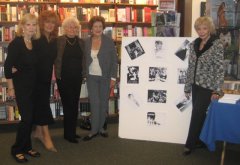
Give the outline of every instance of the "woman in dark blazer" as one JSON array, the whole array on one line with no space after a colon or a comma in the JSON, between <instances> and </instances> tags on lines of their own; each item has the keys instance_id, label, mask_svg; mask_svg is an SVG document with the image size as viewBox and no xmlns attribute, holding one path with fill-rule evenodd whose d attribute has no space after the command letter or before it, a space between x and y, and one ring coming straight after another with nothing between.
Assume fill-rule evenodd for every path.
<instances>
[{"instance_id":1,"label":"woman in dark blazer","mask_svg":"<svg viewBox=\"0 0 240 165\"><path fill-rule=\"evenodd\" d=\"M104 130L104 125L106 118L108 110L108 103L110 88L114 86L116 80L117 72L117 55L115 46L113 40L104 35L103 31L105 27L105 21L103 17L99 16L95 16L90 19L89 23L89 27L92 33L91 37L87 38L85 42L86 66L87 81L87 85L89 96L91 112L91 131L89 135L83 138L84 142L90 140L94 137L99 134L104 137L109 137L105 129Z\"/></svg>"},{"instance_id":2,"label":"woman in dark blazer","mask_svg":"<svg viewBox=\"0 0 240 165\"><path fill-rule=\"evenodd\" d=\"M69 17L64 20L62 24L64 35L59 37L57 40L57 56L54 64L55 68L55 72L57 83L58 88L60 95L63 107L64 119L64 139L72 143L78 143L77 138L80 138L76 133L77 119L78 115L79 103L79 99L82 81L82 78L84 74L85 64L84 53L83 55L84 49L84 45L83 40L78 37L80 25L78 19L71 17Z\"/></svg>"}]
</instances>

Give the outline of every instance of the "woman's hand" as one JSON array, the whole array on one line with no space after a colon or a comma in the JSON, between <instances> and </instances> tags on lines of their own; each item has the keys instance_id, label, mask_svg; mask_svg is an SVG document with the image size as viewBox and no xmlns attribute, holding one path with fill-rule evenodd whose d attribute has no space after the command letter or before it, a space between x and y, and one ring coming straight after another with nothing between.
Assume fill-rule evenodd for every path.
<instances>
[{"instance_id":1,"label":"woman's hand","mask_svg":"<svg viewBox=\"0 0 240 165\"><path fill-rule=\"evenodd\" d=\"M18 72L16 71L18 70L14 67L12 67L12 73Z\"/></svg>"},{"instance_id":2,"label":"woman's hand","mask_svg":"<svg viewBox=\"0 0 240 165\"><path fill-rule=\"evenodd\" d=\"M14 88L8 88L7 95L10 100L13 99L15 99L15 92Z\"/></svg>"},{"instance_id":3,"label":"woman's hand","mask_svg":"<svg viewBox=\"0 0 240 165\"><path fill-rule=\"evenodd\" d=\"M211 100L218 100L220 96L218 94L214 93L213 93L211 97Z\"/></svg>"},{"instance_id":4,"label":"woman's hand","mask_svg":"<svg viewBox=\"0 0 240 165\"><path fill-rule=\"evenodd\" d=\"M185 92L185 97L189 100L191 96L191 93L189 92Z\"/></svg>"}]
</instances>

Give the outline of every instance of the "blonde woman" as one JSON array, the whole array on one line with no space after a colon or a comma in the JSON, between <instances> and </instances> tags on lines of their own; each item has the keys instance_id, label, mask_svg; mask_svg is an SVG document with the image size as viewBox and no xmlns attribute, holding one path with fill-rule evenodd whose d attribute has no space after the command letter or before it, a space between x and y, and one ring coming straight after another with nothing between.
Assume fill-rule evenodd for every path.
<instances>
[{"instance_id":1,"label":"blonde woman","mask_svg":"<svg viewBox=\"0 0 240 165\"><path fill-rule=\"evenodd\" d=\"M8 49L8 55L5 62L4 66L5 76L7 80L8 88L8 96L16 99L17 105L21 116L21 120L18 124L18 128L17 133L16 140L14 144L11 148L11 153L15 160L20 163L26 162L29 160L25 157L25 153L26 154L33 157L39 157L40 153L32 149L31 138L31 134L33 119L33 110L34 104L33 100L36 75L35 65L37 60L36 55L36 51L33 42L40 37L40 34L38 25L38 21L36 16L31 14L26 14L19 23L16 38L9 44Z\"/></svg>"},{"instance_id":2,"label":"blonde woman","mask_svg":"<svg viewBox=\"0 0 240 165\"><path fill-rule=\"evenodd\" d=\"M223 44L220 39L215 36L215 27L211 18L209 17L199 17L195 22L194 26L197 33L199 37L193 41L190 45L189 65L187 72L187 77L184 90L186 97L189 98L192 94L192 105L193 105L189 131L183 154L187 155L191 154L194 149L204 147L204 144L200 141L199 136L206 116L206 112L209 105L212 99L218 99L222 93L221 89L224 81L224 69L223 64L224 54L224 49Z\"/></svg>"}]
</instances>

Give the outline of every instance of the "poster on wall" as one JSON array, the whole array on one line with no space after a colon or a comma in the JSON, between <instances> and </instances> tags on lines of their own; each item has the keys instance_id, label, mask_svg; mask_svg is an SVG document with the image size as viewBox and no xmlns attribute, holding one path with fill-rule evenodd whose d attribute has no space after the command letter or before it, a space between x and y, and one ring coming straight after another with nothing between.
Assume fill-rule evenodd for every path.
<instances>
[{"instance_id":1,"label":"poster on wall","mask_svg":"<svg viewBox=\"0 0 240 165\"><path fill-rule=\"evenodd\" d=\"M239 80L240 78L240 44L239 40L240 36L239 30L240 22L240 1L228 0L208 0L209 15L213 18L214 23L217 28L217 34L222 41L224 45L224 58L225 76L225 80Z\"/></svg>"},{"instance_id":2,"label":"poster on wall","mask_svg":"<svg viewBox=\"0 0 240 165\"><path fill-rule=\"evenodd\" d=\"M188 61L188 47L194 38L160 37L124 37L122 40L121 75L120 96L119 137L123 138L156 141L185 144L191 113L191 99L187 99L184 94L184 85L186 81L186 76Z\"/></svg>"}]
</instances>

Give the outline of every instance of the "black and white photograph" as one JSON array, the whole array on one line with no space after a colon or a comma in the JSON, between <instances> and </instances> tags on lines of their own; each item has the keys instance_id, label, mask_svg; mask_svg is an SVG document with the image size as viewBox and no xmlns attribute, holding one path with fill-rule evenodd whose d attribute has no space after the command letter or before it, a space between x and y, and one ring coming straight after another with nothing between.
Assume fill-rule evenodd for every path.
<instances>
[{"instance_id":1,"label":"black and white photograph","mask_svg":"<svg viewBox=\"0 0 240 165\"><path fill-rule=\"evenodd\" d=\"M166 82L167 78L167 68L165 67L149 67L149 80L150 82L154 81L159 82Z\"/></svg>"},{"instance_id":2,"label":"black and white photograph","mask_svg":"<svg viewBox=\"0 0 240 165\"><path fill-rule=\"evenodd\" d=\"M131 43L126 46L125 47L126 50L130 58L133 60L139 57L144 54L145 54L145 52L140 43L139 40L137 40Z\"/></svg>"},{"instance_id":3,"label":"black and white photograph","mask_svg":"<svg viewBox=\"0 0 240 165\"><path fill-rule=\"evenodd\" d=\"M139 66L128 66L127 81L128 84L138 84L139 82L139 75L138 77L139 70Z\"/></svg>"},{"instance_id":4,"label":"black and white photograph","mask_svg":"<svg viewBox=\"0 0 240 165\"><path fill-rule=\"evenodd\" d=\"M164 54L162 51L163 43L164 42L160 40L156 40L155 42L154 53L155 57L158 58L163 58Z\"/></svg>"},{"instance_id":5,"label":"black and white photograph","mask_svg":"<svg viewBox=\"0 0 240 165\"><path fill-rule=\"evenodd\" d=\"M156 126L161 125L160 123L156 121L156 116L155 112L147 112L147 124L150 125L158 125Z\"/></svg>"},{"instance_id":6,"label":"black and white photograph","mask_svg":"<svg viewBox=\"0 0 240 165\"><path fill-rule=\"evenodd\" d=\"M180 84L185 84L186 83L187 75L187 69L183 68L178 68L177 71L178 76L178 80L177 83Z\"/></svg>"},{"instance_id":7,"label":"black and white photograph","mask_svg":"<svg viewBox=\"0 0 240 165\"><path fill-rule=\"evenodd\" d=\"M139 101L136 96L137 95L133 93L129 93L128 96L129 101L133 104L135 105L133 106L140 107L140 105Z\"/></svg>"},{"instance_id":8,"label":"black and white photograph","mask_svg":"<svg viewBox=\"0 0 240 165\"><path fill-rule=\"evenodd\" d=\"M148 102L153 103L166 103L167 99L167 91L165 90L148 90Z\"/></svg>"},{"instance_id":9,"label":"black and white photograph","mask_svg":"<svg viewBox=\"0 0 240 165\"><path fill-rule=\"evenodd\" d=\"M190 96L190 98L186 98L184 95L182 96L177 100L176 101L176 106L182 113L186 108L187 110L187 108L191 103L192 100Z\"/></svg>"},{"instance_id":10,"label":"black and white photograph","mask_svg":"<svg viewBox=\"0 0 240 165\"><path fill-rule=\"evenodd\" d=\"M177 51L175 53L176 56L179 57L183 62L187 57L187 52L189 48L189 43L191 42L186 39L181 45Z\"/></svg>"}]
</instances>

